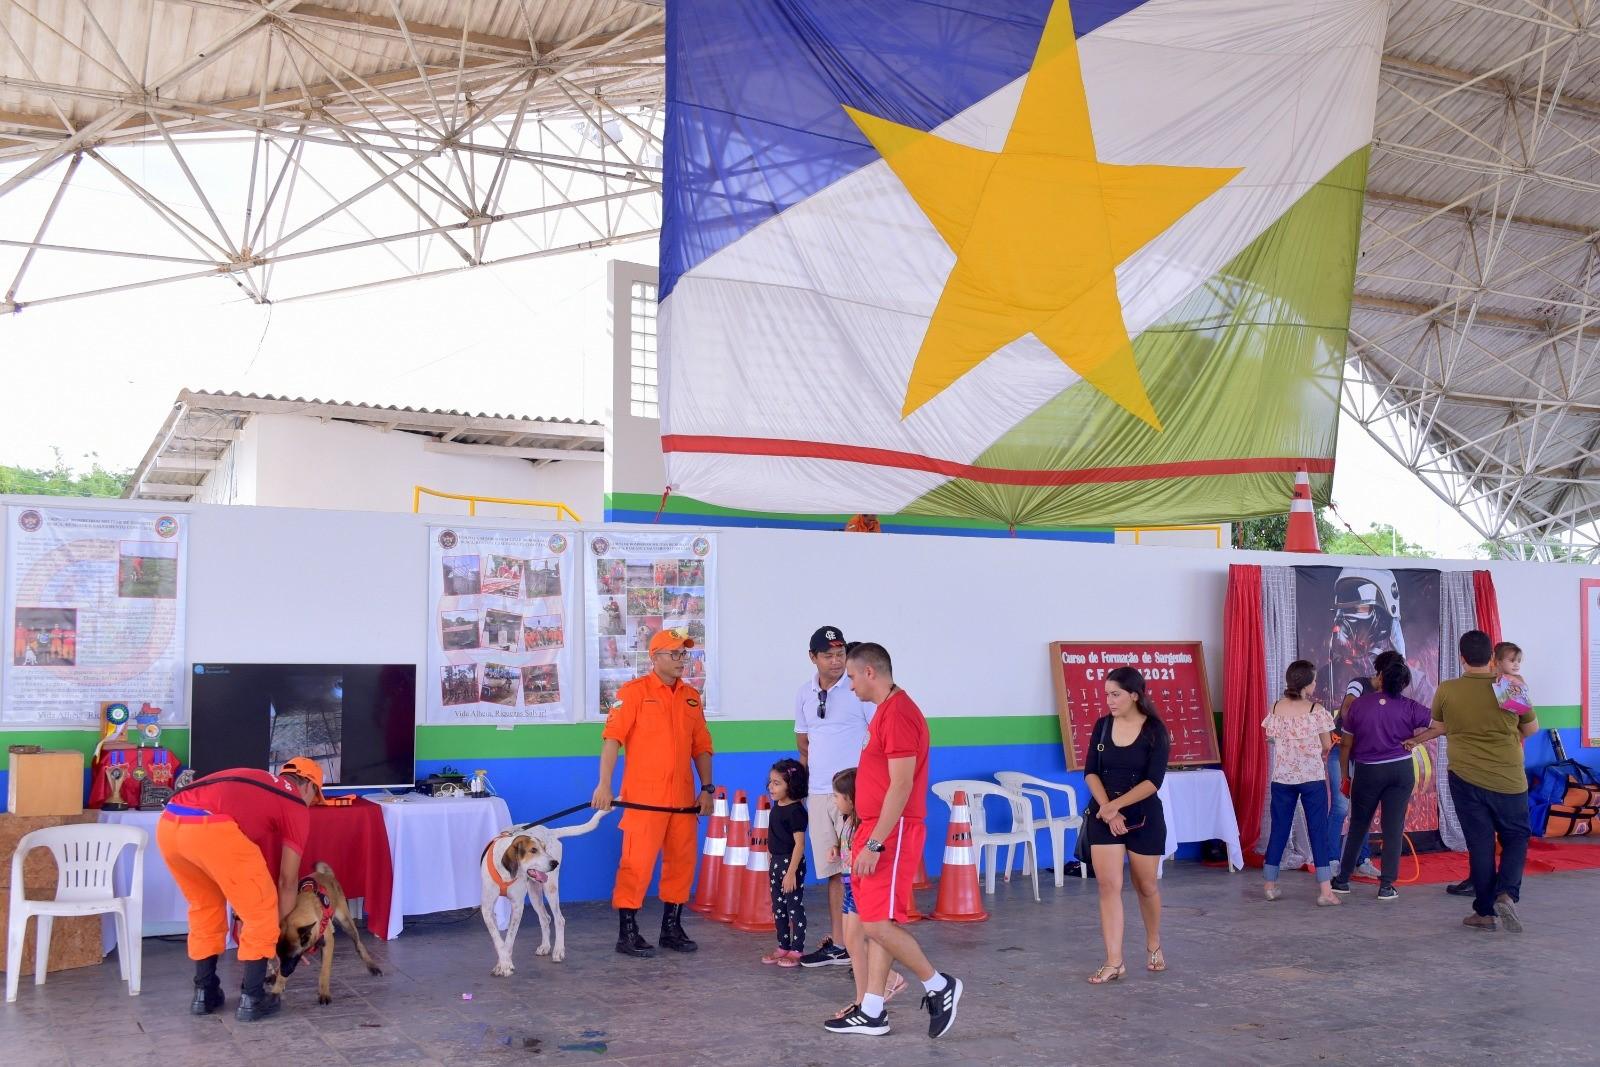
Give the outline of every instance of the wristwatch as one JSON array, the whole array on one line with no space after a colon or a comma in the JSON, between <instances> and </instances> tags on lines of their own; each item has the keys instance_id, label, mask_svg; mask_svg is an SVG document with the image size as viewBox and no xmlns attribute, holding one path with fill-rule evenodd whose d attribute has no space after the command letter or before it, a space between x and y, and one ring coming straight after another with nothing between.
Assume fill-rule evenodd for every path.
<instances>
[{"instance_id":1,"label":"wristwatch","mask_svg":"<svg viewBox=\"0 0 1600 1067\"><path fill-rule=\"evenodd\" d=\"M707 784L702 786L701 791L703 793L715 793L717 787L713 784Z\"/></svg>"},{"instance_id":2,"label":"wristwatch","mask_svg":"<svg viewBox=\"0 0 1600 1067\"><path fill-rule=\"evenodd\" d=\"M865 850L875 853L883 853L885 845L880 841L869 839L864 846Z\"/></svg>"}]
</instances>

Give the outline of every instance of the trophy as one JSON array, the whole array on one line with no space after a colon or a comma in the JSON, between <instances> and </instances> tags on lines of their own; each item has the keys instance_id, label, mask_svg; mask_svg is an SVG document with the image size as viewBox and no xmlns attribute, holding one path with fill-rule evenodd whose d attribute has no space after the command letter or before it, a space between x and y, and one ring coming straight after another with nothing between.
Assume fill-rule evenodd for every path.
<instances>
[{"instance_id":1,"label":"trophy","mask_svg":"<svg viewBox=\"0 0 1600 1067\"><path fill-rule=\"evenodd\" d=\"M109 751L104 774L108 789L107 797L100 807L105 811L120 811L127 810L127 806L122 799L122 784L127 775L127 765L126 750L117 749Z\"/></svg>"}]
</instances>

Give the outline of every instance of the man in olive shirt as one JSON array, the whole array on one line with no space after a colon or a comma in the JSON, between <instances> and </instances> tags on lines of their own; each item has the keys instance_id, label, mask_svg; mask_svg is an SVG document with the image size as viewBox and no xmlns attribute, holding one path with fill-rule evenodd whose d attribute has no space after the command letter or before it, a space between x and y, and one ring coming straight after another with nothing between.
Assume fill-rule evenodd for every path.
<instances>
[{"instance_id":1,"label":"man in olive shirt","mask_svg":"<svg viewBox=\"0 0 1600 1067\"><path fill-rule=\"evenodd\" d=\"M1467 843L1474 894L1473 913L1464 920L1464 926L1493 931L1498 916L1508 931L1521 932L1523 926L1516 910L1530 837L1527 783L1522 741L1539 728L1533 711L1518 715L1501 709L1493 690L1492 641L1486 633L1474 629L1462 635L1459 646L1464 675L1439 685L1432 704L1433 726L1404 743L1408 749L1443 734L1449 738L1449 780L1451 797ZM1495 864L1495 840L1498 835L1501 854L1498 873Z\"/></svg>"}]
</instances>

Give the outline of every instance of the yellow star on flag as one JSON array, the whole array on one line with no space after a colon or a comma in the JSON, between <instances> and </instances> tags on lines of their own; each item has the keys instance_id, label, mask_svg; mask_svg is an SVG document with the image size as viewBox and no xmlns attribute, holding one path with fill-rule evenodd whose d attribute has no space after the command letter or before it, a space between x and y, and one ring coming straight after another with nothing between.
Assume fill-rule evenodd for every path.
<instances>
[{"instance_id":1,"label":"yellow star on flag","mask_svg":"<svg viewBox=\"0 0 1600 1067\"><path fill-rule=\"evenodd\" d=\"M1030 332L1082 378L1158 431L1162 426L1140 378L1117 292L1115 267L1234 177L1241 169L1107 164L1097 158L1068 0L1055 0L1003 149L997 153L957 144L930 133L845 107L851 118L874 145L956 255L909 378L902 416L910 415L996 351Z\"/></svg>"}]
</instances>

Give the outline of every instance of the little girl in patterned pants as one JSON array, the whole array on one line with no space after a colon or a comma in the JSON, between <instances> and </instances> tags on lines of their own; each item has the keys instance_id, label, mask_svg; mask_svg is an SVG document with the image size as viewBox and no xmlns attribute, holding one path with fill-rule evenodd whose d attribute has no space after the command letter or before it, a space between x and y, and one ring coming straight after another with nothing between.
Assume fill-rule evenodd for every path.
<instances>
[{"instance_id":1,"label":"little girl in patterned pants","mask_svg":"<svg viewBox=\"0 0 1600 1067\"><path fill-rule=\"evenodd\" d=\"M801 800L808 795L808 770L796 760L786 759L775 763L769 773L768 793L773 803L768 830L769 882L777 943L777 948L762 958L762 962L783 967L797 967L804 951L806 919L803 896L806 870L804 846L808 814Z\"/></svg>"}]
</instances>

